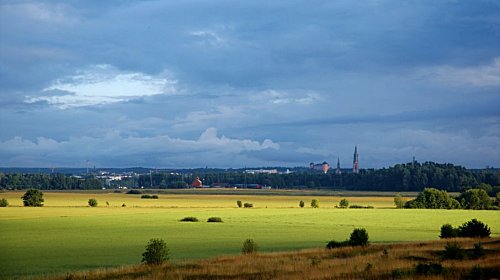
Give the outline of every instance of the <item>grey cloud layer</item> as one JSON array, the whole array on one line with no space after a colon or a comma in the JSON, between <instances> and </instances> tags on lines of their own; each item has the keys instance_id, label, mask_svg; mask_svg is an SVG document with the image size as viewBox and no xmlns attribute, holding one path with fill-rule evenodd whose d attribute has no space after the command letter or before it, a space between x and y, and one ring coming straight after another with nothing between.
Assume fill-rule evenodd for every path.
<instances>
[{"instance_id":1,"label":"grey cloud layer","mask_svg":"<svg viewBox=\"0 0 500 280\"><path fill-rule=\"evenodd\" d=\"M286 3L263 1L242 2L228 1L123 1L119 3L68 2L64 1L3 1L0 8L0 165L18 166L81 165L78 161L90 160L101 166L174 166L190 167L212 165L223 167L262 165L304 165L311 161L334 161L338 155L348 165L354 144L359 144L363 166L379 167L410 159L414 155L420 160L451 161L473 167L500 165L500 52L500 1L453 2L419 1L412 2L390 1L290 1ZM219 143L199 142L208 134Z\"/></svg>"}]
</instances>

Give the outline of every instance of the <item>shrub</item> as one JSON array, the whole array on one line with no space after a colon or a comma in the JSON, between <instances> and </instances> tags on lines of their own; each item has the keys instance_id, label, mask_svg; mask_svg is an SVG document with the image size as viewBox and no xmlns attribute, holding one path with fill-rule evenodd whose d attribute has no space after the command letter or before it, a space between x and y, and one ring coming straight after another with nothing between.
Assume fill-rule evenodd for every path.
<instances>
[{"instance_id":1,"label":"shrub","mask_svg":"<svg viewBox=\"0 0 500 280\"><path fill-rule=\"evenodd\" d=\"M368 205L369 206L355 205L350 205L349 208L358 209L372 209L375 207Z\"/></svg>"},{"instance_id":2,"label":"shrub","mask_svg":"<svg viewBox=\"0 0 500 280\"><path fill-rule=\"evenodd\" d=\"M146 195L142 195L141 198L142 199L158 199L158 195L152 195L144 194Z\"/></svg>"},{"instance_id":3,"label":"shrub","mask_svg":"<svg viewBox=\"0 0 500 280\"><path fill-rule=\"evenodd\" d=\"M394 203L397 209L398 208L403 208L405 203L403 200L401 195L399 194L397 194L394 198Z\"/></svg>"},{"instance_id":4,"label":"shrub","mask_svg":"<svg viewBox=\"0 0 500 280\"><path fill-rule=\"evenodd\" d=\"M197 222L199 221L198 218L190 216L186 217L184 217L184 218L179 221L181 222Z\"/></svg>"},{"instance_id":5,"label":"shrub","mask_svg":"<svg viewBox=\"0 0 500 280\"><path fill-rule=\"evenodd\" d=\"M126 204L124 203L123 202L122 207L126 207Z\"/></svg>"},{"instance_id":6,"label":"shrub","mask_svg":"<svg viewBox=\"0 0 500 280\"><path fill-rule=\"evenodd\" d=\"M1 199L0 200L0 207L7 207L9 204L7 199L3 198Z\"/></svg>"},{"instance_id":7,"label":"shrub","mask_svg":"<svg viewBox=\"0 0 500 280\"><path fill-rule=\"evenodd\" d=\"M152 195L152 197L150 198L154 199L158 199L159 198L158 195Z\"/></svg>"},{"instance_id":8,"label":"shrub","mask_svg":"<svg viewBox=\"0 0 500 280\"><path fill-rule=\"evenodd\" d=\"M357 228L355 229L354 229L350 236L350 238L348 242L350 246L367 246L369 242L368 241L369 237L367 232L366 229L362 228Z\"/></svg>"},{"instance_id":9,"label":"shrub","mask_svg":"<svg viewBox=\"0 0 500 280\"><path fill-rule=\"evenodd\" d=\"M244 203L244 208L252 208L253 206L253 204L251 203Z\"/></svg>"},{"instance_id":10,"label":"shrub","mask_svg":"<svg viewBox=\"0 0 500 280\"><path fill-rule=\"evenodd\" d=\"M472 219L472 220L465 223L458 228L460 238L461 237L489 237L491 232L490 228L487 225L476 219Z\"/></svg>"},{"instance_id":11,"label":"shrub","mask_svg":"<svg viewBox=\"0 0 500 280\"><path fill-rule=\"evenodd\" d=\"M115 190L112 192L117 193L121 193L121 191L119 190Z\"/></svg>"},{"instance_id":12,"label":"shrub","mask_svg":"<svg viewBox=\"0 0 500 280\"><path fill-rule=\"evenodd\" d=\"M169 250L166 245L164 241L161 239L150 239L150 240L146 247L146 251L142 254L143 258L142 257L142 262L151 265L160 264L168 260L169 258Z\"/></svg>"},{"instance_id":13,"label":"shrub","mask_svg":"<svg viewBox=\"0 0 500 280\"><path fill-rule=\"evenodd\" d=\"M464 257L465 253L461 246L456 242L450 242L445 245L445 249L443 253L443 257L446 259L458 260L462 260Z\"/></svg>"},{"instance_id":14,"label":"shrub","mask_svg":"<svg viewBox=\"0 0 500 280\"><path fill-rule=\"evenodd\" d=\"M348 200L344 198L345 199L342 199L339 203L339 207L342 208L346 208L350 205L349 204Z\"/></svg>"},{"instance_id":15,"label":"shrub","mask_svg":"<svg viewBox=\"0 0 500 280\"><path fill-rule=\"evenodd\" d=\"M302 208L305 206L304 200L303 202L302 199L299 203L299 207Z\"/></svg>"},{"instance_id":16,"label":"shrub","mask_svg":"<svg viewBox=\"0 0 500 280\"><path fill-rule=\"evenodd\" d=\"M481 242L477 242L479 243L475 243L473 248L472 251L472 257L477 259L485 255L484 247L483 247Z\"/></svg>"},{"instance_id":17,"label":"shrub","mask_svg":"<svg viewBox=\"0 0 500 280\"><path fill-rule=\"evenodd\" d=\"M256 242L252 239L246 239L243 244L242 251L243 254L249 254L256 253L258 249L258 246Z\"/></svg>"},{"instance_id":18,"label":"shrub","mask_svg":"<svg viewBox=\"0 0 500 280\"><path fill-rule=\"evenodd\" d=\"M310 204L312 208L319 208L319 200L316 199L312 199L311 204Z\"/></svg>"},{"instance_id":19,"label":"shrub","mask_svg":"<svg viewBox=\"0 0 500 280\"><path fill-rule=\"evenodd\" d=\"M237 202L237 206L240 208L241 208L243 204L242 201L238 200Z\"/></svg>"},{"instance_id":20,"label":"shrub","mask_svg":"<svg viewBox=\"0 0 500 280\"><path fill-rule=\"evenodd\" d=\"M454 228L449 224L444 224L441 228L440 238L451 238L458 237L458 230Z\"/></svg>"},{"instance_id":21,"label":"shrub","mask_svg":"<svg viewBox=\"0 0 500 280\"><path fill-rule=\"evenodd\" d=\"M43 198L43 194L41 191L34 189L30 189L26 191L26 192L22 197L24 206L36 207L40 207L43 206L44 199Z\"/></svg>"},{"instance_id":22,"label":"shrub","mask_svg":"<svg viewBox=\"0 0 500 280\"><path fill-rule=\"evenodd\" d=\"M214 222L221 223L224 221L219 217L211 217L209 218L208 218L207 222Z\"/></svg>"},{"instance_id":23,"label":"shrub","mask_svg":"<svg viewBox=\"0 0 500 280\"><path fill-rule=\"evenodd\" d=\"M132 189L132 190L127 191L126 195L127 194L141 194L142 192L141 191Z\"/></svg>"},{"instance_id":24,"label":"shrub","mask_svg":"<svg viewBox=\"0 0 500 280\"><path fill-rule=\"evenodd\" d=\"M98 201L96 199L92 198L91 197L88 201L88 205L91 207L96 207L98 205Z\"/></svg>"},{"instance_id":25,"label":"shrub","mask_svg":"<svg viewBox=\"0 0 500 280\"><path fill-rule=\"evenodd\" d=\"M442 273L443 272L443 268L441 264L439 263L434 263L430 262L432 263L420 263L416 266L415 270L417 275L438 275Z\"/></svg>"},{"instance_id":26,"label":"shrub","mask_svg":"<svg viewBox=\"0 0 500 280\"><path fill-rule=\"evenodd\" d=\"M336 248L345 247L349 245L349 242L347 241L340 242L333 240L329 242L328 242L326 246L327 249L332 249Z\"/></svg>"}]
</instances>

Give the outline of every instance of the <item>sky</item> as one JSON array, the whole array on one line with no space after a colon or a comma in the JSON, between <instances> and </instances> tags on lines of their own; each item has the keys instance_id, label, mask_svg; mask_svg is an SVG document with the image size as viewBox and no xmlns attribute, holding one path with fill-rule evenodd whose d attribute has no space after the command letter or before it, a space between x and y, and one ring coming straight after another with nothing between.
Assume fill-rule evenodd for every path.
<instances>
[{"instance_id":1,"label":"sky","mask_svg":"<svg viewBox=\"0 0 500 280\"><path fill-rule=\"evenodd\" d=\"M324 1L16 1L2 0L0 7L0 167L145 167L160 168L306 166L311 162L328 162L334 166L339 158L342 168L352 167L354 147L358 147L360 168L382 168L415 160L458 164L469 168L500 167L500 0L454 1L348 0Z\"/></svg>"}]
</instances>

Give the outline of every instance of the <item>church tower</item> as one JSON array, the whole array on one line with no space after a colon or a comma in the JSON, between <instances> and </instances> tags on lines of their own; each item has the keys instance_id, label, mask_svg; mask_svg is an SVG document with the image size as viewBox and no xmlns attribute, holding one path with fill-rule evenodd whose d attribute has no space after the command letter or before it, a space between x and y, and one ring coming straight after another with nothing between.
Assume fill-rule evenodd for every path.
<instances>
[{"instance_id":1,"label":"church tower","mask_svg":"<svg viewBox=\"0 0 500 280\"><path fill-rule=\"evenodd\" d=\"M340 163L340 161L338 157L337 163L336 174L339 175L341 174Z\"/></svg>"},{"instance_id":2,"label":"church tower","mask_svg":"<svg viewBox=\"0 0 500 280\"><path fill-rule=\"evenodd\" d=\"M359 172L359 161L357 149L357 146L355 146L353 162L353 172L354 174L358 174Z\"/></svg>"}]
</instances>

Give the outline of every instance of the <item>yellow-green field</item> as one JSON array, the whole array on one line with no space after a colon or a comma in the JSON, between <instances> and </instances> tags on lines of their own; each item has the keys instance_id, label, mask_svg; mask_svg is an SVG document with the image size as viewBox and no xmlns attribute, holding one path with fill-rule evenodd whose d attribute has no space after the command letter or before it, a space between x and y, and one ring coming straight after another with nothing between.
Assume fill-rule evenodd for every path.
<instances>
[{"instance_id":1,"label":"yellow-green field","mask_svg":"<svg viewBox=\"0 0 500 280\"><path fill-rule=\"evenodd\" d=\"M239 254L242 242L247 238L253 238L259 245L262 251L282 251L324 246L331 239L346 240L354 227L366 227L372 242L438 240L440 226L446 222L456 226L474 217L488 224L492 230L492 236L500 236L500 211L434 210L393 209L393 196L346 196L351 204L372 205L376 209L339 209L334 207L342 197L325 196L277 195L259 195L242 192L231 195L208 191L203 194L194 194L188 191L174 194L159 194L159 199L141 199L139 195L132 195L120 193L44 192L45 206L38 208L20 207L22 192L0 192L0 196L9 199L10 207L0 209L0 264L0 278L57 273L139 263L147 241L151 238L163 238L170 249L172 260L195 259L221 255ZM239 209L236 205L237 200L254 203L254 209ZM178 220L186 216L195 216L201 220L197 223L183 223ZM206 219L213 216L221 217L225 223L205 223ZM86 207L89 198L96 198L100 204L97 208ZM313 209L308 205L313 198L319 199L321 208ZM298 207L300 199L307 203L304 209Z\"/></svg>"}]
</instances>

